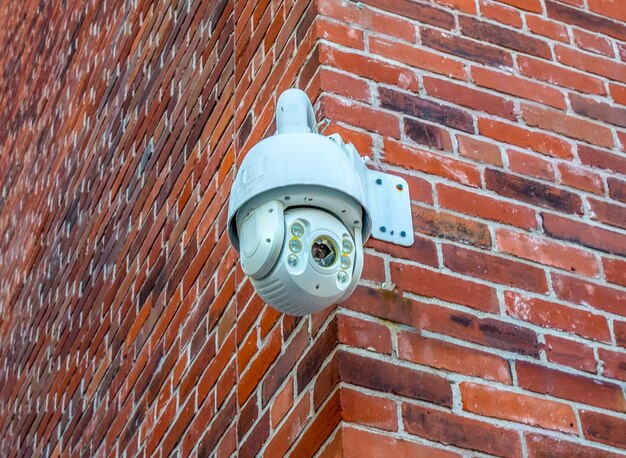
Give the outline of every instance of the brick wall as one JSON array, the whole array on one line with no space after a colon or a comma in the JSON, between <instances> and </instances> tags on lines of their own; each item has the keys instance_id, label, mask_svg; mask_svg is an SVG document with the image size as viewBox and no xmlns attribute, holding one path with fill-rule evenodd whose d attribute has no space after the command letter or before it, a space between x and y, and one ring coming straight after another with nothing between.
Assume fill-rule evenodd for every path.
<instances>
[{"instance_id":1,"label":"brick wall","mask_svg":"<svg viewBox=\"0 0 626 458\"><path fill-rule=\"evenodd\" d=\"M621 0L445 0L417 2L406 0L71 1L65 2L5 2L0 8L0 436L0 455L58 455L301 456L614 456L626 453L626 19ZM374 167L402 175L410 182L416 241L410 249L369 240L362 284L345 304L302 319L282 315L262 303L243 274L224 231L228 194L236 168L252 145L272 132L276 96L291 85L307 90L319 115L333 120L326 133L338 132L373 160Z\"/></svg>"}]
</instances>

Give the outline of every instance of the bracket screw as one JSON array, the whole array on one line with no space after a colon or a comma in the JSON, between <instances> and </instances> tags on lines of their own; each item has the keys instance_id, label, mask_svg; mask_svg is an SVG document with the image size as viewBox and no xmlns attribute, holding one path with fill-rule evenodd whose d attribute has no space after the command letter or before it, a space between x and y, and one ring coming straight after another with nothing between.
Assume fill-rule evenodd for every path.
<instances>
[{"instance_id":1,"label":"bracket screw","mask_svg":"<svg viewBox=\"0 0 626 458\"><path fill-rule=\"evenodd\" d=\"M382 181L379 177L377 180L376 178L376 184L381 185L382 185Z\"/></svg>"},{"instance_id":2,"label":"bracket screw","mask_svg":"<svg viewBox=\"0 0 626 458\"><path fill-rule=\"evenodd\" d=\"M401 237L406 237L406 233L405 231L401 231L400 234Z\"/></svg>"},{"instance_id":3,"label":"bracket screw","mask_svg":"<svg viewBox=\"0 0 626 458\"><path fill-rule=\"evenodd\" d=\"M401 191L402 189L403 191L403 186L402 184L398 184L397 183L396 188Z\"/></svg>"},{"instance_id":4,"label":"bracket screw","mask_svg":"<svg viewBox=\"0 0 626 458\"><path fill-rule=\"evenodd\" d=\"M380 229L380 231L384 233L385 231L386 233L386 228L385 226L381 226Z\"/></svg>"}]
</instances>

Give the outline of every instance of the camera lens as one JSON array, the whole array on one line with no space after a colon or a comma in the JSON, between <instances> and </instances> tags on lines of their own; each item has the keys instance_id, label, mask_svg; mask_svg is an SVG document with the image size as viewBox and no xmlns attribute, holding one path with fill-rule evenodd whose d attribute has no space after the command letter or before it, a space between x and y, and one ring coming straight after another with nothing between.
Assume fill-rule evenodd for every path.
<instances>
[{"instance_id":1,"label":"camera lens","mask_svg":"<svg viewBox=\"0 0 626 458\"><path fill-rule=\"evenodd\" d=\"M337 249L331 239L327 237L319 237L314 240L311 249L311 254L315 262L322 267L329 267L333 265L337 258Z\"/></svg>"}]
</instances>

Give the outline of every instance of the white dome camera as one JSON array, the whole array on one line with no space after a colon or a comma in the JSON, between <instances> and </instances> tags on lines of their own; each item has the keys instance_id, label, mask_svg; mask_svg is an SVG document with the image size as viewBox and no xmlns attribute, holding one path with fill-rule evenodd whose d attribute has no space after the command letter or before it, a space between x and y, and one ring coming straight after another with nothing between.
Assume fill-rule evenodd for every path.
<instances>
[{"instance_id":1,"label":"white dome camera","mask_svg":"<svg viewBox=\"0 0 626 458\"><path fill-rule=\"evenodd\" d=\"M282 94L277 103L277 133L254 146L243 160L231 190L228 215L228 232L232 245L240 252L242 268L263 300L281 312L301 316L315 312L346 299L356 287L363 269L363 243L371 236L405 246L413 245L413 231L407 182L398 177L369 169L351 144L345 144L339 135L324 136L317 133L313 109L305 92L290 88Z\"/></svg>"}]
</instances>

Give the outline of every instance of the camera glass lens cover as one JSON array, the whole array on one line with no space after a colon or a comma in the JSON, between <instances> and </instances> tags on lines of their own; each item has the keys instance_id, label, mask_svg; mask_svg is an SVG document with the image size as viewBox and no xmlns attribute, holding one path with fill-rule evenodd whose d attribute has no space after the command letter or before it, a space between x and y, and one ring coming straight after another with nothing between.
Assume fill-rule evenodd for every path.
<instances>
[{"instance_id":1,"label":"camera glass lens cover","mask_svg":"<svg viewBox=\"0 0 626 458\"><path fill-rule=\"evenodd\" d=\"M322 267L330 267L337 261L337 249L333 240L329 237L317 237L313 242L311 246L311 254L314 261Z\"/></svg>"}]
</instances>

